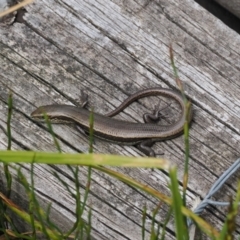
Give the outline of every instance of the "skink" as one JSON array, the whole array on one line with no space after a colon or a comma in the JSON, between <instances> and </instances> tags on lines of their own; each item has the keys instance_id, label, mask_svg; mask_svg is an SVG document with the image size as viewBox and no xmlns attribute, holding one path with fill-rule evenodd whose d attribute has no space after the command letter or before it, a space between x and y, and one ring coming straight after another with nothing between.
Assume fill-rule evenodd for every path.
<instances>
[{"instance_id":1,"label":"skink","mask_svg":"<svg viewBox=\"0 0 240 240\"><path fill-rule=\"evenodd\" d=\"M130 96L118 107L114 110L106 115L102 115L94 112L94 136L98 137L102 139L121 144L132 145L138 145L138 148L146 154L150 156L155 156L155 152L151 148L154 142L175 138L183 132L184 125L187 112L182 95L179 93L170 89L160 88L148 88L150 89L141 90ZM181 111L181 116L174 124L168 125L161 125L153 123L136 123L110 118L116 115L133 102L141 98L149 96L161 96L173 99L180 105ZM49 120L54 123L75 123L81 127L84 131L89 132L89 123L90 111L83 108L67 105L46 105L38 108L32 112L31 117L36 120L40 121L44 121L44 113L48 116ZM190 104L188 115L188 122L190 123L192 116L192 108Z\"/></svg>"}]
</instances>

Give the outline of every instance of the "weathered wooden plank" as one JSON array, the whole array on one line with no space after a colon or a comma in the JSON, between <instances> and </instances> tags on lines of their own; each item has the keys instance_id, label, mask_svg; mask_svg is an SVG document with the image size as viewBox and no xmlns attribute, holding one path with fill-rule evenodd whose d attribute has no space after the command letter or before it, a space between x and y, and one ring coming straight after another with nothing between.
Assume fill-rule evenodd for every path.
<instances>
[{"instance_id":1,"label":"weathered wooden plank","mask_svg":"<svg viewBox=\"0 0 240 240\"><path fill-rule=\"evenodd\" d=\"M239 18L240 18L240 2L237 0L231 0L227 1L219 0L214 0L217 2L225 8L235 15Z\"/></svg>"},{"instance_id":2,"label":"weathered wooden plank","mask_svg":"<svg viewBox=\"0 0 240 240\"><path fill-rule=\"evenodd\" d=\"M169 44L172 43L179 74L185 86L186 93L193 103L194 109L194 119L190 133L191 153L189 185L187 200L190 207L193 203L196 195L203 197L219 175L231 165L239 156L239 122L240 102L239 97L240 39L238 34L227 27L193 1L104 1L73 1L61 2L53 1L36 1L28 7L24 17L25 23L18 23L0 29L0 67L0 120L1 138L0 145L1 149L6 149L6 118L7 110L6 103L9 90L13 92L15 109L12 121L13 149L24 149L56 151L51 135L40 125L36 125L30 118L31 111L37 106L52 103L78 104L82 89L89 93L90 103L97 112L104 114L118 106L123 99L140 89L157 86L176 88L169 57ZM101 173L94 172L92 187L88 203L93 209L93 230L92 235L98 239L141 239L141 211L146 203L149 210L153 210L158 204L156 200L137 191ZM36 166L36 187L45 202L55 199L53 206L56 210L61 210L66 217L73 221L74 201L70 199L62 186L51 176L52 166ZM55 132L59 138L63 152L88 152L88 139L70 126L54 126ZM165 176L157 170L117 168L117 171L127 174L167 194L168 192ZM178 165L179 178L181 182L183 175L184 145L183 137L172 140L158 143L153 147L157 151L164 151L165 157ZM144 155L133 146L120 146L98 140L93 147L95 152L129 155ZM153 100L145 99L144 106L135 102L118 117L131 121L138 121L142 119L142 112L147 109L153 109ZM216 227L220 228L227 209L209 207L203 216ZM216 195L217 200L228 200L230 195L234 195L236 188L236 177L224 187L222 192ZM55 170L72 185L69 170L65 167L56 166ZM85 186L86 182L86 168L81 168L80 182ZM164 219L167 209L163 209L158 217L160 221ZM173 225L169 225L168 238L172 238ZM25 175L29 174L29 167L25 166ZM66 207L63 211L61 203Z\"/></svg>"}]
</instances>

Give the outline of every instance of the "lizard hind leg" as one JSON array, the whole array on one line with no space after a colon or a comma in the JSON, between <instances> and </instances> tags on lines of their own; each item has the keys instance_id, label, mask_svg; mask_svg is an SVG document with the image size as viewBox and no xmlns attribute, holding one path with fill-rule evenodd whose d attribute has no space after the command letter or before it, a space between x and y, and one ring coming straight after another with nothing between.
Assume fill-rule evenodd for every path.
<instances>
[{"instance_id":1,"label":"lizard hind leg","mask_svg":"<svg viewBox=\"0 0 240 240\"><path fill-rule=\"evenodd\" d=\"M137 148L148 156L151 157L156 157L156 155L164 155L164 153L163 152L155 153L155 151L151 148L155 142L155 141L151 139L148 139L143 141L137 145Z\"/></svg>"}]
</instances>

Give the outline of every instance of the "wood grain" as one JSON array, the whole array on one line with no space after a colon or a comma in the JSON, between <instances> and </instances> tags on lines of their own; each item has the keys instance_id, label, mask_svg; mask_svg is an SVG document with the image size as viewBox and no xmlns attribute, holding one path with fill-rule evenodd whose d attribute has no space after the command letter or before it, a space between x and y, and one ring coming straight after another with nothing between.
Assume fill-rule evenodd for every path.
<instances>
[{"instance_id":1,"label":"wood grain","mask_svg":"<svg viewBox=\"0 0 240 240\"><path fill-rule=\"evenodd\" d=\"M6 149L7 139L6 135L7 97L9 91L13 92L14 108L12 123L13 149L56 151L52 138L42 125L35 124L30 117L30 113L38 106L51 103L79 104L82 89L89 94L90 106L94 106L95 111L103 114L110 111L120 104L123 99L140 89L157 86L177 89L169 59L169 45L172 44L179 75L184 84L186 94L191 99L194 109L194 118L190 133L191 155L187 199L188 207L192 206L196 196L204 197L214 182L240 155L240 125L239 121L240 111L240 80L239 76L240 62L240 36L192 0L149 1L145 0L113 1L100 0L78 1L37 1L25 8L27 12L24 16L25 23L15 23L7 27L0 27L0 149ZM92 237L98 239L141 239L141 215L143 207L146 203L149 214L159 203L154 199L104 174L94 171L88 204L93 210L92 224L93 228ZM56 217L62 224L65 219L73 221L74 202L57 180L52 177L51 171L55 170L71 185L73 184L67 167L38 165L35 170L36 174L36 186L40 198L45 202L53 201L53 207L56 213L61 213L63 217ZM61 147L64 152L88 152L88 138L70 126L55 125L54 130L60 138ZM159 170L116 168L117 171L124 173L169 195L166 178ZM157 143L154 147L155 151L164 151L164 157L178 165L178 180L183 181L184 141L182 136L173 140ZM94 145L94 152L119 154L131 156L144 155L134 147L121 146L97 140ZM155 103L145 100L143 105L135 103L118 116L129 121L141 121L143 109L153 109ZM227 208L208 207L202 216L217 228L221 228ZM235 175L215 197L215 200L226 201L235 194L237 178ZM86 183L86 168L81 168L80 180L83 188ZM167 239L173 239L174 226L172 222L168 227ZM167 209L165 205L156 218L161 222L166 215ZM25 175L29 176L29 166L24 166ZM240 218L237 222L237 234L239 234ZM146 227L150 231L150 220ZM16 190L19 184L15 183Z\"/></svg>"}]
</instances>

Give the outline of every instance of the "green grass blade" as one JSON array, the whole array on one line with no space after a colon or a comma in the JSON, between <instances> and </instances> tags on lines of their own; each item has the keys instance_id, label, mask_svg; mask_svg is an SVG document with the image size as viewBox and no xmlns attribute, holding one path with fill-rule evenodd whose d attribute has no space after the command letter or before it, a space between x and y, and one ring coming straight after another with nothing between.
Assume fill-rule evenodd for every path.
<instances>
[{"instance_id":1,"label":"green grass blade","mask_svg":"<svg viewBox=\"0 0 240 240\"><path fill-rule=\"evenodd\" d=\"M142 213L142 240L145 240L145 233L146 229L145 226L146 222L147 210L146 205L144 205Z\"/></svg>"},{"instance_id":2,"label":"green grass blade","mask_svg":"<svg viewBox=\"0 0 240 240\"><path fill-rule=\"evenodd\" d=\"M93 166L100 165L121 166L126 167L147 167L151 168L154 167L162 169L168 171L171 164L169 161L163 159L157 158L128 157L124 156L113 155L95 154L77 154L63 153L65 154L57 153L37 152L25 151L0 151L0 162L9 163L31 163L34 156L34 163L58 164L81 165Z\"/></svg>"},{"instance_id":3,"label":"green grass blade","mask_svg":"<svg viewBox=\"0 0 240 240\"><path fill-rule=\"evenodd\" d=\"M178 240L188 240L189 238L188 234L188 230L186 226L186 224L183 213L182 212L183 203L179 189L179 187L177 178L177 174L176 167L169 172L169 175L171 180L170 187L172 195L172 199L173 203L172 205L174 214L175 225L175 229L176 235Z\"/></svg>"},{"instance_id":4,"label":"green grass blade","mask_svg":"<svg viewBox=\"0 0 240 240\"><path fill-rule=\"evenodd\" d=\"M46 116L48 115L44 113L44 118L47 125L49 131L52 136L54 143L59 153L63 152L62 151L59 143L56 137L52 127L51 121L50 121L48 116Z\"/></svg>"},{"instance_id":5,"label":"green grass blade","mask_svg":"<svg viewBox=\"0 0 240 240\"><path fill-rule=\"evenodd\" d=\"M129 177L110 169L108 169L104 167L98 166L94 166L94 168L106 173L113 177L114 177L128 184L149 194L150 195L155 197L167 204L171 207L173 206L173 203L171 198L167 196L162 194L156 190L148 186L144 185L133 179ZM208 224L208 223L188 209L184 206L181 206L181 212L184 216L192 219L199 227L205 233L212 238L218 237L219 236L219 232L213 227Z\"/></svg>"},{"instance_id":6,"label":"green grass blade","mask_svg":"<svg viewBox=\"0 0 240 240\"><path fill-rule=\"evenodd\" d=\"M11 150L11 121L13 106L12 94L10 91L8 98L8 111L7 124L7 128L8 144L7 149L10 150Z\"/></svg>"},{"instance_id":7,"label":"green grass blade","mask_svg":"<svg viewBox=\"0 0 240 240\"><path fill-rule=\"evenodd\" d=\"M89 153L93 153L93 149L94 137L94 113L92 108L90 113L89 120Z\"/></svg>"},{"instance_id":8,"label":"green grass blade","mask_svg":"<svg viewBox=\"0 0 240 240\"><path fill-rule=\"evenodd\" d=\"M9 199L6 197L1 193L0 194L0 198L7 206L10 209L23 219L25 221L29 224L31 223L31 218L29 214L20 208ZM46 229L47 235L48 235L50 239L57 240L59 240L59 236L58 233L51 230L47 228ZM41 223L37 221L34 221L35 227L38 230L42 232L43 231L43 227Z\"/></svg>"}]
</instances>

